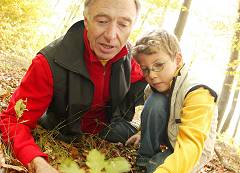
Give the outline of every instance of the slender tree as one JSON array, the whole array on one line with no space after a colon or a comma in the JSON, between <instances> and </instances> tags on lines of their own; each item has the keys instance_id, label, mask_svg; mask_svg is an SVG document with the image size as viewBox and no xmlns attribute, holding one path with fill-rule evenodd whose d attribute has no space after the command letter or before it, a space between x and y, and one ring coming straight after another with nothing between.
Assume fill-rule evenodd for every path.
<instances>
[{"instance_id":1,"label":"slender tree","mask_svg":"<svg viewBox=\"0 0 240 173\"><path fill-rule=\"evenodd\" d=\"M166 0L163 2L165 2L163 6L163 11L160 17L160 19L159 26L162 27L164 20L166 16L167 11L170 3L170 0Z\"/></svg>"},{"instance_id":2,"label":"slender tree","mask_svg":"<svg viewBox=\"0 0 240 173\"><path fill-rule=\"evenodd\" d=\"M180 13L176 26L174 32L178 39L180 40L183 33L184 28L187 21L188 16L190 7L192 0L184 0Z\"/></svg>"},{"instance_id":3,"label":"slender tree","mask_svg":"<svg viewBox=\"0 0 240 173\"><path fill-rule=\"evenodd\" d=\"M228 114L228 115L225 121L224 122L223 127L221 129L221 133L226 132L228 129L231 122L232 118L234 114L235 109L237 104L237 100L239 95L239 90L235 90L234 96L233 99L231 108L229 113Z\"/></svg>"},{"instance_id":4,"label":"slender tree","mask_svg":"<svg viewBox=\"0 0 240 173\"><path fill-rule=\"evenodd\" d=\"M54 39L58 38L58 37L63 35L70 26L76 17L78 17L78 16L80 12L80 10L84 2L84 0L79 0L81 1L73 1L69 3L69 7L68 11L70 11L66 13L62 22L61 23L61 27L58 32L54 37Z\"/></svg>"},{"instance_id":5,"label":"slender tree","mask_svg":"<svg viewBox=\"0 0 240 173\"><path fill-rule=\"evenodd\" d=\"M231 89L234 79L234 75L230 72L235 72L232 70L237 69L238 63L236 63L234 68L233 69L231 65L228 66L226 75L224 81L222 89L219 100L218 107L218 111L219 115L218 120L218 131L220 130L220 126L222 123L223 118L227 104L229 100L229 97L231 93ZM229 64L233 64L234 62L238 62L240 42L240 30L239 26L240 22L240 0L239 2L238 13L238 17L237 19L235 32L232 43L232 50L229 62Z\"/></svg>"},{"instance_id":6,"label":"slender tree","mask_svg":"<svg viewBox=\"0 0 240 173\"><path fill-rule=\"evenodd\" d=\"M238 119L234 129L233 138L235 138L237 133L240 122L240 114L238 114Z\"/></svg>"}]
</instances>

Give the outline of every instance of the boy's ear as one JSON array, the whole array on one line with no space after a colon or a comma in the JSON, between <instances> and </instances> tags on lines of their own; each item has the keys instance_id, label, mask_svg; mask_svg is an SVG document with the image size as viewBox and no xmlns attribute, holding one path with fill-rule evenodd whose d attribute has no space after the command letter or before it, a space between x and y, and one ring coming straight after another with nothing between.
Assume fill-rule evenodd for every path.
<instances>
[{"instance_id":1,"label":"boy's ear","mask_svg":"<svg viewBox=\"0 0 240 173\"><path fill-rule=\"evenodd\" d=\"M176 57L176 62L178 67L179 67L183 64L182 55L181 53L177 53L175 59Z\"/></svg>"}]
</instances>

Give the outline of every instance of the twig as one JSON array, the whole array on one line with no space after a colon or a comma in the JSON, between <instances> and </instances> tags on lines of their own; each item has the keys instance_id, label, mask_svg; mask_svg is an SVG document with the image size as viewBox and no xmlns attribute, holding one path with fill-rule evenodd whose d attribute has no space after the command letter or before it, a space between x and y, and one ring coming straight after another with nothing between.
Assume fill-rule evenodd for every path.
<instances>
[{"instance_id":1,"label":"twig","mask_svg":"<svg viewBox=\"0 0 240 173\"><path fill-rule=\"evenodd\" d=\"M225 162L224 163L224 159L223 158L217 150L215 147L214 150L216 154L219 159L219 161L223 164L224 168L225 168L230 171L233 171L234 173L238 173L237 170L236 170L229 165Z\"/></svg>"},{"instance_id":2,"label":"twig","mask_svg":"<svg viewBox=\"0 0 240 173\"><path fill-rule=\"evenodd\" d=\"M2 148L2 144L0 139L0 165L5 164L5 160ZM4 173L5 172L5 168L0 167L0 173Z\"/></svg>"},{"instance_id":3,"label":"twig","mask_svg":"<svg viewBox=\"0 0 240 173\"><path fill-rule=\"evenodd\" d=\"M19 166L15 166L7 164L3 163L5 164L1 164L0 167L3 168L8 169L15 170L19 172L28 172L26 168Z\"/></svg>"},{"instance_id":4,"label":"twig","mask_svg":"<svg viewBox=\"0 0 240 173\"><path fill-rule=\"evenodd\" d=\"M27 169L23 167L19 166L15 166L11 165L5 163L5 158L3 152L1 139L0 142L0 173L5 173L6 171L6 169L17 170L15 171L22 172L27 172Z\"/></svg>"}]
</instances>

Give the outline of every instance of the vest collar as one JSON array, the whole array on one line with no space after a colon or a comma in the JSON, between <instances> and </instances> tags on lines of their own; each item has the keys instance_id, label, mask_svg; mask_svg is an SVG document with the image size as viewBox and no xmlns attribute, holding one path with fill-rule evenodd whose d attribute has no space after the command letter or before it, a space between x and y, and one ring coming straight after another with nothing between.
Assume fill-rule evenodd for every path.
<instances>
[{"instance_id":1,"label":"vest collar","mask_svg":"<svg viewBox=\"0 0 240 173\"><path fill-rule=\"evenodd\" d=\"M78 21L80 22L75 23L67 32L65 36L62 39L62 43L57 51L60 51L56 54L59 56L54 59L56 63L57 63L63 67L73 72L80 74L89 79L89 75L87 71L83 56L84 49L85 49L83 36L84 28L84 22L82 21Z\"/></svg>"},{"instance_id":2,"label":"vest collar","mask_svg":"<svg viewBox=\"0 0 240 173\"><path fill-rule=\"evenodd\" d=\"M185 78L187 76L188 70L188 66L187 68L186 64L183 64L182 68L181 66L180 69L176 71L176 74L171 83L171 88L173 89L175 87L179 87L174 85L180 85L180 83L178 82L181 78Z\"/></svg>"},{"instance_id":3,"label":"vest collar","mask_svg":"<svg viewBox=\"0 0 240 173\"><path fill-rule=\"evenodd\" d=\"M58 51L58 55L54 60L56 63L70 71L80 74L85 77L85 78L90 79L89 74L86 67L84 59L84 54L83 52L87 49L91 49L89 48L91 47L87 48L87 46L84 42L84 24L83 20L76 23L68 30L66 34L62 39L62 43L57 51ZM121 60L119 61L124 61L127 56L126 56L129 52L129 48L125 45L122 50L112 59L111 60L110 59L111 63Z\"/></svg>"}]
</instances>

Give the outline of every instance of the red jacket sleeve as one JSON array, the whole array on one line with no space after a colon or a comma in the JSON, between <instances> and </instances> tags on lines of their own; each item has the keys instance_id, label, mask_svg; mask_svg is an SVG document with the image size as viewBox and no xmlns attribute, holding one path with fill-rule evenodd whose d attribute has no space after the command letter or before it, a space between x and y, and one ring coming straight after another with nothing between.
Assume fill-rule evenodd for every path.
<instances>
[{"instance_id":1,"label":"red jacket sleeve","mask_svg":"<svg viewBox=\"0 0 240 173\"><path fill-rule=\"evenodd\" d=\"M138 64L134 58L132 58L131 63L131 83L134 83L140 80L145 81L143 75L142 71L139 64Z\"/></svg>"},{"instance_id":2,"label":"red jacket sleeve","mask_svg":"<svg viewBox=\"0 0 240 173\"><path fill-rule=\"evenodd\" d=\"M27 72L23 78L19 86L13 94L7 109L0 114L0 129L2 133L2 137L3 141L11 145L16 157L26 166L34 157L41 156L47 158L46 154L40 151L40 148L36 144L31 133L31 129L35 128L38 120L43 114L47 109L51 101L53 93L53 80L52 75L49 64L46 59L43 55L39 54L33 59L32 63ZM24 100L27 99L26 106L27 111L24 111L23 115L18 121L16 115L14 108L15 104L20 99Z\"/></svg>"}]
</instances>

